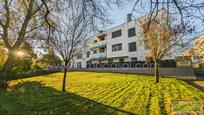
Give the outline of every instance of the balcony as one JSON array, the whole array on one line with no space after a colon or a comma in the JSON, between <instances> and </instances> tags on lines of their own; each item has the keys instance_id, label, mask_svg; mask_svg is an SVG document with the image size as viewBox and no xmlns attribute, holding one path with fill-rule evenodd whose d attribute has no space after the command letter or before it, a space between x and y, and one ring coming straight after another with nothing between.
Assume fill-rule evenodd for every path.
<instances>
[{"instance_id":1,"label":"balcony","mask_svg":"<svg viewBox=\"0 0 204 115\"><path fill-rule=\"evenodd\" d=\"M90 57L90 59L96 59L105 58L107 56L105 52L103 53L91 54Z\"/></svg>"},{"instance_id":2,"label":"balcony","mask_svg":"<svg viewBox=\"0 0 204 115\"><path fill-rule=\"evenodd\" d=\"M102 40L104 41L100 41L96 43L94 43L91 45L91 49L99 48L106 47L106 40Z\"/></svg>"}]
</instances>

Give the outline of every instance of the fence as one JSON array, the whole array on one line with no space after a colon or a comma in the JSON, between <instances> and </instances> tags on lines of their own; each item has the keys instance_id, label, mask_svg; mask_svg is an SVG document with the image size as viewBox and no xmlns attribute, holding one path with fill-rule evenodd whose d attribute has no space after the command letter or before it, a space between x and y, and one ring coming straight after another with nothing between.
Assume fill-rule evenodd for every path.
<instances>
[{"instance_id":1,"label":"fence","mask_svg":"<svg viewBox=\"0 0 204 115\"><path fill-rule=\"evenodd\" d=\"M138 74L153 75L154 73L154 69L152 68L71 68L67 70L70 71L79 71L96 72L104 72L121 73L125 73ZM175 77L179 79L196 79L194 71L192 68L160 68L160 75L162 76L171 77Z\"/></svg>"},{"instance_id":2,"label":"fence","mask_svg":"<svg viewBox=\"0 0 204 115\"><path fill-rule=\"evenodd\" d=\"M196 75L204 77L204 68L196 68L198 69L194 69Z\"/></svg>"},{"instance_id":3,"label":"fence","mask_svg":"<svg viewBox=\"0 0 204 115\"><path fill-rule=\"evenodd\" d=\"M94 63L96 64L87 63L86 69L87 68L152 68L154 67L154 63L152 62L146 63L148 62L142 61L136 61L134 62L120 62L104 63ZM159 64L161 66L159 67L166 68L174 68L176 67L176 63L175 60L161 60Z\"/></svg>"}]
</instances>

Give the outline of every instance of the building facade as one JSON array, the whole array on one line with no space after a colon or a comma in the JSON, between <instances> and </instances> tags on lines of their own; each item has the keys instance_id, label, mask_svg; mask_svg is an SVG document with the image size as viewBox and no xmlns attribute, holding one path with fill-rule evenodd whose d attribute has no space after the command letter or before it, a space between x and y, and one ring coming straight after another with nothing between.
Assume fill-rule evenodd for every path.
<instances>
[{"instance_id":1,"label":"building facade","mask_svg":"<svg viewBox=\"0 0 204 115\"><path fill-rule=\"evenodd\" d=\"M145 17L141 17L139 18L134 20L128 19L129 20L125 23L115 27L99 33L90 37L85 41L84 46L80 53L72 60L72 62L71 66L75 68L85 68L87 67L87 63L95 64L96 63L102 63L123 62L146 61L146 57L149 53L149 50L143 39L141 38L140 25L140 21ZM165 59L172 59L172 55L164 58Z\"/></svg>"}]
</instances>

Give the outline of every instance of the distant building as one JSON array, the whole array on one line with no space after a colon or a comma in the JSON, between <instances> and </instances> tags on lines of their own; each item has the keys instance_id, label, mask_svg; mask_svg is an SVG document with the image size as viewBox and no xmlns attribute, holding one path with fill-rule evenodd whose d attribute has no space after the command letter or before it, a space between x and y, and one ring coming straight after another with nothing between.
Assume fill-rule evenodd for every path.
<instances>
[{"instance_id":1,"label":"distant building","mask_svg":"<svg viewBox=\"0 0 204 115\"><path fill-rule=\"evenodd\" d=\"M194 53L192 57L193 59L194 65L196 68L199 67L204 67L204 35L202 35L196 39L194 43Z\"/></svg>"},{"instance_id":2,"label":"distant building","mask_svg":"<svg viewBox=\"0 0 204 115\"><path fill-rule=\"evenodd\" d=\"M194 43L194 52L196 56L200 57L204 57L204 35L202 35L196 39Z\"/></svg>"},{"instance_id":3,"label":"distant building","mask_svg":"<svg viewBox=\"0 0 204 115\"><path fill-rule=\"evenodd\" d=\"M204 67L204 35L201 35L201 36L195 39L194 43L194 47L185 51L182 55L182 57L191 57L192 63L194 68L197 68Z\"/></svg>"}]
</instances>

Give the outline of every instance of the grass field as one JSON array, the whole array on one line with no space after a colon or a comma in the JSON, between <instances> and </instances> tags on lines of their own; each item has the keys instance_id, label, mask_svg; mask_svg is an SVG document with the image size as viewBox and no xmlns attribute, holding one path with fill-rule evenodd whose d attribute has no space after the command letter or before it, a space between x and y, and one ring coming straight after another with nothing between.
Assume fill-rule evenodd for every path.
<instances>
[{"instance_id":1,"label":"grass field","mask_svg":"<svg viewBox=\"0 0 204 115\"><path fill-rule=\"evenodd\" d=\"M10 83L10 90L8 93L0 91L0 115L30 115L34 114L38 115L57 114L55 115L74 114L78 115L81 114L93 114L97 115L102 114L141 114L148 115L146 114L154 115L165 114L170 114L170 107L173 100L204 100L204 93L198 90L182 81L171 78L162 78L159 84L154 84L154 78L150 76L140 75L125 74L105 73L83 72L69 72L67 80L67 91L70 93L60 93L63 73L58 73L54 74L23 79L24 80L15 80Z\"/></svg>"}]
</instances>

